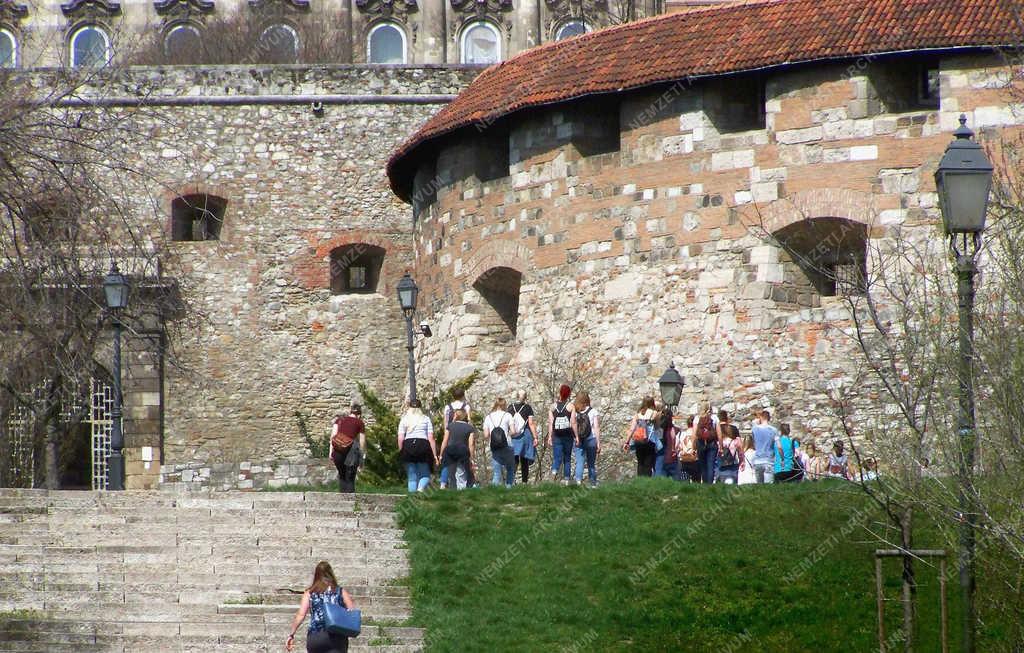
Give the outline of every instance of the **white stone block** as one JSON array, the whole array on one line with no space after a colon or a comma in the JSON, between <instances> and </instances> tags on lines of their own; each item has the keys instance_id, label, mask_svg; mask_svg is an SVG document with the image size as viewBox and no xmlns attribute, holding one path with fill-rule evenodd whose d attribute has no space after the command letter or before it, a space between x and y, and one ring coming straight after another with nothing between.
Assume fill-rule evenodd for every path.
<instances>
[{"instance_id":1,"label":"white stone block","mask_svg":"<svg viewBox=\"0 0 1024 653\"><path fill-rule=\"evenodd\" d=\"M902 209L891 209L887 210L883 210L879 212L879 219L881 224L886 225L891 225L900 224L904 222L906 215L906 211Z\"/></svg>"},{"instance_id":2,"label":"white stone block","mask_svg":"<svg viewBox=\"0 0 1024 653\"><path fill-rule=\"evenodd\" d=\"M1014 120L1011 112L1008 107L989 106L984 107L977 107L974 111L974 122L977 128L993 126L1001 126L1013 124Z\"/></svg>"},{"instance_id":3,"label":"white stone block","mask_svg":"<svg viewBox=\"0 0 1024 653\"><path fill-rule=\"evenodd\" d=\"M694 212L688 212L684 215L683 222L683 226L686 231L693 231L700 227L700 220L698 215Z\"/></svg>"},{"instance_id":4,"label":"white stone block","mask_svg":"<svg viewBox=\"0 0 1024 653\"><path fill-rule=\"evenodd\" d=\"M734 194L734 204L737 205L750 204L753 200L753 194L749 191L739 191Z\"/></svg>"},{"instance_id":5,"label":"white stone block","mask_svg":"<svg viewBox=\"0 0 1024 653\"><path fill-rule=\"evenodd\" d=\"M823 151L823 162L828 163L842 162L850 160L850 148L835 148L831 149L827 149Z\"/></svg>"},{"instance_id":6,"label":"white stone block","mask_svg":"<svg viewBox=\"0 0 1024 653\"><path fill-rule=\"evenodd\" d=\"M699 195L703 193L703 184L697 183L693 183L695 184L691 184L689 189L691 194Z\"/></svg>"},{"instance_id":7,"label":"white stone block","mask_svg":"<svg viewBox=\"0 0 1024 653\"><path fill-rule=\"evenodd\" d=\"M666 196L670 198L680 196L682 193L682 187L669 187L666 191Z\"/></svg>"},{"instance_id":8,"label":"white stone block","mask_svg":"<svg viewBox=\"0 0 1024 653\"><path fill-rule=\"evenodd\" d=\"M878 157L878 149L877 145L869 145L865 146L854 146L850 148L850 161L859 161L876 160Z\"/></svg>"},{"instance_id":9,"label":"white stone block","mask_svg":"<svg viewBox=\"0 0 1024 653\"><path fill-rule=\"evenodd\" d=\"M635 273L624 273L609 281L604 285L603 292L603 296L605 300L620 300L635 297L638 290L638 279Z\"/></svg>"},{"instance_id":10,"label":"white stone block","mask_svg":"<svg viewBox=\"0 0 1024 653\"><path fill-rule=\"evenodd\" d=\"M696 127L692 129L693 142L700 142L705 140L705 127Z\"/></svg>"},{"instance_id":11,"label":"white stone block","mask_svg":"<svg viewBox=\"0 0 1024 653\"><path fill-rule=\"evenodd\" d=\"M768 113L778 113L782 111L781 100L775 99L765 101L765 111Z\"/></svg>"},{"instance_id":12,"label":"white stone block","mask_svg":"<svg viewBox=\"0 0 1024 653\"><path fill-rule=\"evenodd\" d=\"M770 202L778 199L778 184L774 182L765 182L753 184L751 189L753 200L757 202Z\"/></svg>"},{"instance_id":13,"label":"white stone block","mask_svg":"<svg viewBox=\"0 0 1024 653\"><path fill-rule=\"evenodd\" d=\"M703 126L703 112L699 111L682 113L679 118L679 127L680 131L690 131Z\"/></svg>"},{"instance_id":14,"label":"white stone block","mask_svg":"<svg viewBox=\"0 0 1024 653\"><path fill-rule=\"evenodd\" d=\"M723 270L704 271L699 274L698 287L706 289L717 288L721 288L729 286L733 283L734 273L732 269L721 269Z\"/></svg>"},{"instance_id":15,"label":"white stone block","mask_svg":"<svg viewBox=\"0 0 1024 653\"><path fill-rule=\"evenodd\" d=\"M871 119L861 119L854 122L854 137L859 138L867 138L874 135L875 121Z\"/></svg>"},{"instance_id":16,"label":"white stone block","mask_svg":"<svg viewBox=\"0 0 1024 653\"><path fill-rule=\"evenodd\" d=\"M632 194L636 192L636 184L624 184L621 193L624 195Z\"/></svg>"},{"instance_id":17,"label":"white stone block","mask_svg":"<svg viewBox=\"0 0 1024 653\"><path fill-rule=\"evenodd\" d=\"M786 144L793 144L804 143L821 140L823 136L823 130L821 126L817 126L808 128L787 130L776 132L776 139L779 143Z\"/></svg>"},{"instance_id":18,"label":"white stone block","mask_svg":"<svg viewBox=\"0 0 1024 653\"><path fill-rule=\"evenodd\" d=\"M779 262L779 249L771 245L759 245L751 248L750 264L756 265Z\"/></svg>"},{"instance_id":19,"label":"white stone block","mask_svg":"<svg viewBox=\"0 0 1024 653\"><path fill-rule=\"evenodd\" d=\"M731 169L734 167L733 162L733 152L729 151L724 152L716 152L712 154L712 159L711 166L713 171L722 171Z\"/></svg>"},{"instance_id":20,"label":"white stone block","mask_svg":"<svg viewBox=\"0 0 1024 653\"><path fill-rule=\"evenodd\" d=\"M734 151L733 162L734 167L739 168L744 168L753 166L755 162L755 152L752 148L745 150Z\"/></svg>"},{"instance_id":21,"label":"white stone block","mask_svg":"<svg viewBox=\"0 0 1024 653\"><path fill-rule=\"evenodd\" d=\"M772 264L766 263L757 266L757 274L756 279L758 282L773 283L781 283L784 279L784 266L778 263Z\"/></svg>"}]
</instances>

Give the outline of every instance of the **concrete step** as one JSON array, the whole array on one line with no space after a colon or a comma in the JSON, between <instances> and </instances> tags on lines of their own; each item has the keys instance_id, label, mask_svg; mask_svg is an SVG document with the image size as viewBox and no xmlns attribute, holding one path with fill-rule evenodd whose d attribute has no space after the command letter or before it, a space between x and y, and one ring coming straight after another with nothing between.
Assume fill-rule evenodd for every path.
<instances>
[{"instance_id":1,"label":"concrete step","mask_svg":"<svg viewBox=\"0 0 1024 653\"><path fill-rule=\"evenodd\" d=\"M50 492L43 490L0 490L0 612L35 610L41 618L0 621L0 653L71 651L114 653L278 651L317 561L328 559L364 614L364 634L351 643L350 651L409 652L423 649L423 631L405 625L411 612L409 587L392 584L409 573L408 553L394 509L401 496L278 493ZM300 631L297 646L304 649L304 631Z\"/></svg>"}]
</instances>

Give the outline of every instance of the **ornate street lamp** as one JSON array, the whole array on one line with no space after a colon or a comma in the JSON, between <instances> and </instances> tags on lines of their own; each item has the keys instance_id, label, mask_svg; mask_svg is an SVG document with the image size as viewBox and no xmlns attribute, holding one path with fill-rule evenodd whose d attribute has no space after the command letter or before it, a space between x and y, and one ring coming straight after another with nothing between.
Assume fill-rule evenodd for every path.
<instances>
[{"instance_id":1,"label":"ornate street lamp","mask_svg":"<svg viewBox=\"0 0 1024 653\"><path fill-rule=\"evenodd\" d=\"M399 303L405 317L407 337L409 388L409 399L414 402L417 398L413 333L413 317L416 311L419 288L407 272L397 284L397 292Z\"/></svg>"},{"instance_id":2,"label":"ornate street lamp","mask_svg":"<svg viewBox=\"0 0 1024 653\"><path fill-rule=\"evenodd\" d=\"M675 367L674 362L671 362L669 367L658 380L659 388L664 405L673 409L679 405L684 384L684 379L678 372Z\"/></svg>"},{"instance_id":3,"label":"ornate street lamp","mask_svg":"<svg viewBox=\"0 0 1024 653\"><path fill-rule=\"evenodd\" d=\"M125 482L125 469L123 453L124 441L122 426L121 341L122 324L120 318L120 313L128 304L130 286L125 276L119 272L117 265L113 263L110 272L105 276L103 284L107 306L113 315L114 337L113 381L114 385L114 403L112 412L111 439L111 451L108 461L108 490L124 490Z\"/></svg>"},{"instance_id":4,"label":"ornate street lamp","mask_svg":"<svg viewBox=\"0 0 1024 653\"><path fill-rule=\"evenodd\" d=\"M961 114L959 128L954 131L955 140L948 145L935 174L945 232L957 265L959 312L959 432L961 449L959 498L961 523L958 568L962 599L962 650L966 653L973 653L975 645L974 573L976 513L973 507L973 471L976 445L973 376L973 311L975 292L976 259L980 249L993 173L993 168L980 145L971 139L975 135L966 125L966 116Z\"/></svg>"}]
</instances>

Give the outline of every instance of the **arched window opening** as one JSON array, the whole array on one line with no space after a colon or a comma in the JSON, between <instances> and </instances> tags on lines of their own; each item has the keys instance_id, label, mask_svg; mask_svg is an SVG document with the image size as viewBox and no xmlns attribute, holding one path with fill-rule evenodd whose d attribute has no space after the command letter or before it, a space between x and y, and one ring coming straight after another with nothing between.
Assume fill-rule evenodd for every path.
<instances>
[{"instance_id":1,"label":"arched window opening","mask_svg":"<svg viewBox=\"0 0 1024 653\"><path fill-rule=\"evenodd\" d=\"M374 27L371 31L368 38L368 62L376 64L406 64L406 39L404 31L394 23L383 23Z\"/></svg>"},{"instance_id":2,"label":"arched window opening","mask_svg":"<svg viewBox=\"0 0 1024 653\"><path fill-rule=\"evenodd\" d=\"M18 43L13 33L5 29L0 29L0 68L13 68L17 66L18 62Z\"/></svg>"},{"instance_id":3,"label":"arched window opening","mask_svg":"<svg viewBox=\"0 0 1024 653\"><path fill-rule=\"evenodd\" d=\"M866 291L867 275L867 229L864 224L841 218L824 217L805 220L790 225L772 234L788 257L791 265L795 265L804 275L795 279L795 283L806 282L821 296L850 296L862 294Z\"/></svg>"},{"instance_id":4,"label":"arched window opening","mask_svg":"<svg viewBox=\"0 0 1024 653\"><path fill-rule=\"evenodd\" d=\"M496 27L489 23L480 21L471 24L462 32L462 62L468 64L493 64L499 62L501 57L500 44L500 35Z\"/></svg>"},{"instance_id":5,"label":"arched window opening","mask_svg":"<svg viewBox=\"0 0 1024 653\"><path fill-rule=\"evenodd\" d=\"M99 27L90 25L81 28L73 34L70 41L71 63L72 67L97 66L102 66L110 60L110 40L105 31Z\"/></svg>"},{"instance_id":6,"label":"arched window opening","mask_svg":"<svg viewBox=\"0 0 1024 653\"><path fill-rule=\"evenodd\" d=\"M201 34L195 26L188 24L180 24L171 28L167 33L164 40L164 50L168 61L172 63L185 62L195 58L196 54L201 50L202 46Z\"/></svg>"},{"instance_id":7,"label":"arched window opening","mask_svg":"<svg viewBox=\"0 0 1024 653\"><path fill-rule=\"evenodd\" d=\"M180 242L219 240L221 232L227 201L221 198L206 194L192 194L176 198L172 203L172 240Z\"/></svg>"},{"instance_id":8,"label":"arched window opening","mask_svg":"<svg viewBox=\"0 0 1024 653\"><path fill-rule=\"evenodd\" d=\"M483 300L480 327L487 330L488 335L484 338L500 345L513 344L517 333L522 273L507 267L495 267L484 272L476 281L473 286Z\"/></svg>"},{"instance_id":9,"label":"arched window opening","mask_svg":"<svg viewBox=\"0 0 1024 653\"><path fill-rule=\"evenodd\" d=\"M384 248L364 243L356 243L335 248L331 253L330 264L331 293L335 295L345 294L376 293L385 253Z\"/></svg>"},{"instance_id":10,"label":"arched window opening","mask_svg":"<svg viewBox=\"0 0 1024 653\"><path fill-rule=\"evenodd\" d=\"M261 33L258 46L264 54L263 58L266 63L294 63L298 60L299 44L299 37L294 28L286 24L276 24L268 27Z\"/></svg>"},{"instance_id":11,"label":"arched window opening","mask_svg":"<svg viewBox=\"0 0 1024 653\"><path fill-rule=\"evenodd\" d=\"M570 20L559 27L554 40L560 41L587 33L589 30L585 23L581 20Z\"/></svg>"}]
</instances>

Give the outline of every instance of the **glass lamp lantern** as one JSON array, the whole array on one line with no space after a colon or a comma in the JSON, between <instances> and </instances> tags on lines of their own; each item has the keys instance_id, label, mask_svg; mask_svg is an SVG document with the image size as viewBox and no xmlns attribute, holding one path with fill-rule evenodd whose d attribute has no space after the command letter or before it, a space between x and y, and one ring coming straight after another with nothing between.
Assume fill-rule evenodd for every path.
<instances>
[{"instance_id":1,"label":"glass lamp lantern","mask_svg":"<svg viewBox=\"0 0 1024 653\"><path fill-rule=\"evenodd\" d=\"M974 132L966 126L966 116L962 114L960 118L960 127L954 131L955 140L948 145L935 174L936 185L939 196L944 230L947 235L968 234L979 234L984 230L989 196L992 184L993 168L980 145L972 139Z\"/></svg>"},{"instance_id":2,"label":"glass lamp lantern","mask_svg":"<svg viewBox=\"0 0 1024 653\"><path fill-rule=\"evenodd\" d=\"M683 377L677 372L673 361L668 368L658 380L659 388L664 405L674 407L679 405L684 385Z\"/></svg>"}]
</instances>

